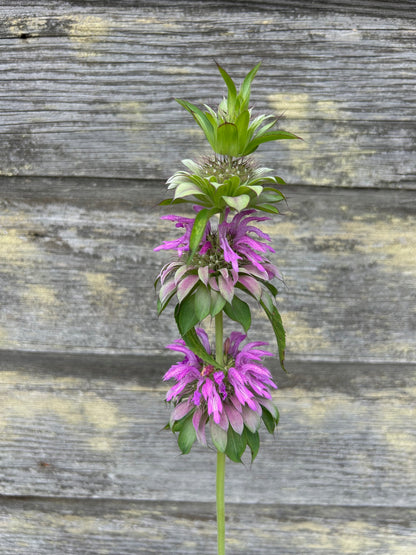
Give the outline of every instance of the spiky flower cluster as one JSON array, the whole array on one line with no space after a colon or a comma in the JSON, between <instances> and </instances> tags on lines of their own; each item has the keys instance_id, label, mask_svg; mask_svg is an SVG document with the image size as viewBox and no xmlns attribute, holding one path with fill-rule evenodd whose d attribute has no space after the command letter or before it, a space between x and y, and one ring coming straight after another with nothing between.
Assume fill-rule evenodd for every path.
<instances>
[{"instance_id":1,"label":"spiky flower cluster","mask_svg":"<svg viewBox=\"0 0 416 555\"><path fill-rule=\"evenodd\" d=\"M161 205L192 204L194 217L171 214L161 218L172 223L183 233L159 245L154 251L170 251L175 255L161 270L156 280L159 315L173 300L175 304L174 316L181 337L167 348L182 353L185 358L171 367L163 379L176 381L167 394L166 400L174 406L168 428L178 434L178 445L183 453L188 453L196 440L207 446L206 428L215 447L234 461L241 461L241 456L248 445L254 460L259 448L258 429L262 420L271 434L278 423L278 412L272 401L271 389L277 388L268 369L263 366L262 359L272 354L260 348L268 344L261 342L250 342L240 347L251 325L251 308L245 297L260 305L271 324L277 341L280 361L283 368L285 333L275 302L277 290L272 280L282 277L270 258L276 251L270 246L271 238L258 225L270 219L264 213L279 214L276 204L285 198L275 186L285 184L281 178L273 175L271 169L258 167L250 156L262 143L275 140L300 138L288 132L272 129L277 120L272 115L261 115L253 118L249 103L251 83L259 67L259 63L246 76L238 92L231 78L222 67L217 66L229 90L216 111L207 106L205 111L184 100L177 100L194 118L203 131L215 154L197 161L183 160L186 170L178 171L168 179L168 189L173 192L173 198L162 201ZM245 333L234 332L224 341L222 335L224 315L241 325ZM215 350L211 349L208 335L199 325L207 316L215 319Z\"/></svg>"},{"instance_id":2,"label":"spiky flower cluster","mask_svg":"<svg viewBox=\"0 0 416 555\"><path fill-rule=\"evenodd\" d=\"M224 342L224 365L222 371L206 363L185 345L185 341L181 339L166 347L185 355L183 360L173 365L165 375L163 380L172 380L176 382L167 393L166 400L175 402L175 407L171 415L169 426L172 430L179 433L178 441L182 452L188 452L196 439L203 445L207 446L206 429L208 423L211 440L215 447L224 452L233 460L239 462L248 444L254 461L259 448L259 430L262 419L269 431L273 432L279 417L277 409L273 403L270 388L277 388L268 369L263 366L262 358L273 354L260 348L268 344L264 342L251 342L239 348L246 336L234 331ZM203 329L197 328L196 332L207 352L211 352L208 336ZM233 448L237 443L238 449Z\"/></svg>"}]
</instances>

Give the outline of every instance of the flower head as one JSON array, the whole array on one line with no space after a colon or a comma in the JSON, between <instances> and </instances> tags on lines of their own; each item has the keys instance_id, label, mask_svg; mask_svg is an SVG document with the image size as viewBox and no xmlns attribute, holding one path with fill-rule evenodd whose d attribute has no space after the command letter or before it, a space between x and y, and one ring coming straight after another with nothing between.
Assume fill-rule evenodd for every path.
<instances>
[{"instance_id":1,"label":"flower head","mask_svg":"<svg viewBox=\"0 0 416 555\"><path fill-rule=\"evenodd\" d=\"M169 390L166 396L166 401L174 403L175 407L171 415L170 426L172 430L180 432L178 442L181 447L181 434L185 434L188 440L186 444L188 452L196 438L202 445L207 445L206 427L208 423L212 441L219 450L226 453L232 460L240 460L247 444L251 447L253 460L258 450L258 429L263 419L269 431L273 432L278 420L278 412L272 401L270 390L277 388L268 369L262 365L262 358L273 354L262 348L268 343L260 342L250 342L241 347L246 335L234 332L224 341L224 366L221 371L206 363L192 352L181 338L166 348L185 354L184 360L173 365L164 376L164 380L174 380L175 384ZM207 333L199 327L196 331L208 354L211 353ZM240 450L235 451L236 440L240 445Z\"/></svg>"},{"instance_id":2,"label":"flower head","mask_svg":"<svg viewBox=\"0 0 416 555\"><path fill-rule=\"evenodd\" d=\"M193 223L191 219L172 215L163 218L176 222L177 227L182 227L186 230L178 240L166 241L154 250L174 250L177 254L177 260L164 265L158 277L161 285L159 293L160 312L176 292L179 302L195 290L202 288L204 296L210 295L209 313L213 315L224 307L226 302L232 303L237 288L243 288L259 301L262 296L262 286L275 277L281 278L278 268L269 260L268 255L276 251L268 244L271 238L252 223L270 219L265 216L259 216L255 210L244 210L234 215L230 221L226 219L215 228L208 222L198 250L188 265L186 254L189 250L189 239Z\"/></svg>"}]
</instances>

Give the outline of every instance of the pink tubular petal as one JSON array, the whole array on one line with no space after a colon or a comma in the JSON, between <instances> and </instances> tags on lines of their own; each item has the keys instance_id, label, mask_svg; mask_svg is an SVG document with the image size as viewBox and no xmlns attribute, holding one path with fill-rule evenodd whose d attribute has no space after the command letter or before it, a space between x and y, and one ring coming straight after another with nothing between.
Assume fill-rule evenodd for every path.
<instances>
[{"instance_id":1,"label":"pink tubular petal","mask_svg":"<svg viewBox=\"0 0 416 555\"><path fill-rule=\"evenodd\" d=\"M202 328L196 328L196 332L207 353L211 355L211 349L207 332Z\"/></svg>"}]
</instances>

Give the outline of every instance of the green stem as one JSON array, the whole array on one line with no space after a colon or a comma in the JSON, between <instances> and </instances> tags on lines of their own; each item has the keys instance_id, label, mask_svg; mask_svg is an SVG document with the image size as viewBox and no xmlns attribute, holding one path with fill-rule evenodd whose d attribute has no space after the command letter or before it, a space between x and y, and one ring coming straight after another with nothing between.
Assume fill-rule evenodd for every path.
<instances>
[{"instance_id":1,"label":"green stem","mask_svg":"<svg viewBox=\"0 0 416 555\"><path fill-rule=\"evenodd\" d=\"M225 454L219 451L217 453L216 489L217 518L217 537L218 555L225 555L225 512L224 493L225 471Z\"/></svg>"},{"instance_id":2,"label":"green stem","mask_svg":"<svg viewBox=\"0 0 416 555\"><path fill-rule=\"evenodd\" d=\"M218 555L225 555L225 509L224 494L225 472L225 454L219 451L217 453L216 491L217 519L217 537ZM215 316L215 333L216 361L223 366L223 313L221 312Z\"/></svg>"}]
</instances>

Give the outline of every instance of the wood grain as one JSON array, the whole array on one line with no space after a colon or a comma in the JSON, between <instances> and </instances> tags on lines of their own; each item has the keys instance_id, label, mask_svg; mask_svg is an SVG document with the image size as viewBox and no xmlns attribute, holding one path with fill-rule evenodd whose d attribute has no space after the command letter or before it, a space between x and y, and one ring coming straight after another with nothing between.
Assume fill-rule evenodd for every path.
<instances>
[{"instance_id":1,"label":"wood grain","mask_svg":"<svg viewBox=\"0 0 416 555\"><path fill-rule=\"evenodd\" d=\"M346 187L415 188L415 165L412 126L416 113L415 90L416 52L414 38L415 7L411 2L374 2L352 7L343 2L321 3L309 9L303 3L197 2L190 9L189 2L123 2L115 6L106 1L92 4L52 2L46 4L5 2L0 9L0 55L3 63L0 84L0 135L2 142L0 165L2 175L78 176L164 180L179 167L179 158L199 153L204 144L192 118L175 103L174 97L216 104L225 91L212 59L216 58L226 66L238 82L259 59L264 62L254 86L252 100L256 112L272 111L285 116L281 125L305 138L304 143L265 144L260 158L292 183Z\"/></svg>"},{"instance_id":2,"label":"wood grain","mask_svg":"<svg viewBox=\"0 0 416 555\"><path fill-rule=\"evenodd\" d=\"M151 354L162 354L166 344L178 336L170 310L157 319L153 280L169 255L152 252L154 247L178 233L172 225L160 222L159 215L170 211L156 209L156 203L167 195L165 187L153 182L131 186L128 180L101 181L97 180L12 178L3 179L0 200L3 206L0 236L0 298L3 309L0 313L0 344L4 349ZM280 287L279 304L288 333L287 359L316 359L411 362L416 358L415 298L416 294L416 206L413 191L347 190L290 186L284 189L289 206L282 206L283 214L262 227L270 233L276 252L273 259L284 275L285 284ZM255 324L250 334L265 337L274 345L271 329L261 312L253 311Z\"/></svg>"},{"instance_id":3,"label":"wood grain","mask_svg":"<svg viewBox=\"0 0 416 555\"><path fill-rule=\"evenodd\" d=\"M4 501L0 510L0 532L3 538L3 555L50 555L57 552L78 555L99 555L173 554L190 555L215 552L216 544L215 506L211 503L142 502L97 500L67 501L52 499L12 499ZM313 555L331 555L335 553L349 555L398 555L413 553L416 548L416 537L414 531L416 512L411 509L338 507L271 505L245 503L237 504L227 503L226 542L227 554L264 555L309 553Z\"/></svg>"},{"instance_id":4,"label":"wood grain","mask_svg":"<svg viewBox=\"0 0 416 555\"><path fill-rule=\"evenodd\" d=\"M170 414L163 401L167 386L160 381L171 360L77 355L56 356L4 352L1 363L0 414L0 482L2 495L149 500L180 502L214 502L215 453L194 445L190 456L180 456L174 435L162 430ZM296 363L289 368L293 377L275 378L281 387L275 399L282 415L278 433L275 437L262 433L262 446L254 465L227 465L227 500L234 503L312 504L362 506L403 507L413 507L416 500L416 440L413 428L415 408L415 366L343 365ZM150 379L140 375L142 365ZM310 389L309 383L320 384Z\"/></svg>"},{"instance_id":5,"label":"wood grain","mask_svg":"<svg viewBox=\"0 0 416 555\"><path fill-rule=\"evenodd\" d=\"M6 0L0 7L0 552L5 555L215 553L215 453L195 446L189 456L179 456L174 436L162 429L170 413L163 400L167 387L160 379L174 359L163 347L178 335L169 310L157 320L153 280L167 256L152 249L176 232L159 218L158 202L166 196L165 180L180 167L180 159L201 153L205 147L200 131L173 98L216 104L225 92L213 60L220 61L238 82L261 59L252 94L253 112L280 115L279 125L302 136L305 141L264 145L256 159L286 179L284 214L264 225L277 251L273 259L284 275L279 304L287 332L288 375L282 375L275 359L269 365L279 387L275 399L282 417L276 437L262 433L262 447L254 465L226 465L227 555L300 555L409 555L416 552L416 438L414 429L416 400L416 169L414 127L416 112L416 9L414 1L237 1L99 0L95 2ZM269 326L255 310L251 336L274 341Z\"/></svg>"}]
</instances>

